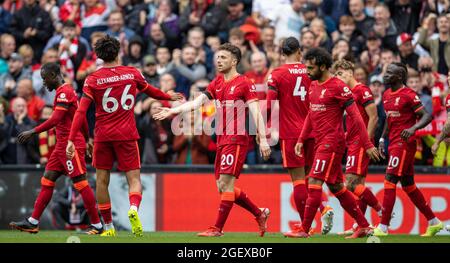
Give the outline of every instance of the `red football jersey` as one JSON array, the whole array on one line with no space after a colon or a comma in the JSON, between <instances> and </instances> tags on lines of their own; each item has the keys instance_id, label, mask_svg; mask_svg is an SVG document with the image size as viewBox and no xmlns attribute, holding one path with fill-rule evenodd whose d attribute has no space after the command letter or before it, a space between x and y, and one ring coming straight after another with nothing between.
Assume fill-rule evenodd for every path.
<instances>
[{"instance_id":1,"label":"red football jersey","mask_svg":"<svg viewBox=\"0 0 450 263\"><path fill-rule=\"evenodd\" d=\"M450 112L450 94L448 94L445 100L445 105L447 112Z\"/></svg>"},{"instance_id":2,"label":"red football jersey","mask_svg":"<svg viewBox=\"0 0 450 263\"><path fill-rule=\"evenodd\" d=\"M310 91L309 90L310 108L309 117L311 121L312 129L315 135L315 149L324 152L331 152L344 153L345 149L345 138L343 126L343 114L346 107L353 103L353 96L351 91L345 83L334 76L323 83L320 84L316 81L311 82Z\"/></svg>"},{"instance_id":3,"label":"red football jersey","mask_svg":"<svg viewBox=\"0 0 450 263\"><path fill-rule=\"evenodd\" d=\"M417 115L414 113L423 108L421 101L415 91L408 87L403 87L394 92L390 89L386 90L383 95L383 105L386 113L388 125L390 146L403 143L400 135L403 130L412 127L417 121ZM409 143L416 144L415 136L411 136L408 141Z\"/></svg>"},{"instance_id":4,"label":"red football jersey","mask_svg":"<svg viewBox=\"0 0 450 263\"><path fill-rule=\"evenodd\" d=\"M365 109L366 106L374 102L373 95L370 89L364 84L359 83L351 90L353 94L353 98L357 106L366 127L368 126L369 118ZM347 135L347 141L350 142L359 137L361 131L357 130L355 127L354 121L351 117L346 119Z\"/></svg>"},{"instance_id":5,"label":"red football jersey","mask_svg":"<svg viewBox=\"0 0 450 263\"><path fill-rule=\"evenodd\" d=\"M285 64L273 70L268 79L267 84L269 88L277 93L277 97L279 101L279 118L280 139L297 139L301 132L306 117L308 113L309 103L309 98L308 94L311 82L307 74L305 66L299 62L294 64Z\"/></svg>"},{"instance_id":6,"label":"red football jersey","mask_svg":"<svg viewBox=\"0 0 450 263\"><path fill-rule=\"evenodd\" d=\"M216 106L216 126L217 142L218 146L230 144L239 144L244 145L248 144L249 137L245 126L247 115L246 105L252 101L257 100L256 92L256 88L248 78L242 75L239 75L228 81L225 80L223 75L218 75L209 85L205 93L209 99L214 99Z\"/></svg>"},{"instance_id":7,"label":"red football jersey","mask_svg":"<svg viewBox=\"0 0 450 263\"><path fill-rule=\"evenodd\" d=\"M73 118L78 107L77 95L73 87L69 84L65 83L56 89L56 94L54 100L54 104L53 109L60 108L58 109L68 111L68 114L65 114L62 120L56 124L56 128L57 148L62 147L65 149L69 136ZM84 144L85 142L84 137L80 131L79 131L74 141L75 145L76 143L80 143Z\"/></svg>"},{"instance_id":8,"label":"red football jersey","mask_svg":"<svg viewBox=\"0 0 450 263\"><path fill-rule=\"evenodd\" d=\"M141 73L135 67L120 66L108 68L101 68L90 75L86 78L83 90L84 94L89 97L95 102L96 112L96 120L94 134L94 140L97 142L135 140L139 139L134 116L135 97L138 91L147 87L147 83Z\"/></svg>"}]
</instances>

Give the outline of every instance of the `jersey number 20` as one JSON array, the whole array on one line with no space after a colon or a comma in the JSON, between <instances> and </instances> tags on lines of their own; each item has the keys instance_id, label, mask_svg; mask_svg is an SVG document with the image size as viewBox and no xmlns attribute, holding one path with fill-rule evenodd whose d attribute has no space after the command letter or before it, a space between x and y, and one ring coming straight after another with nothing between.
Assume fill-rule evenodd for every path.
<instances>
[{"instance_id":1,"label":"jersey number 20","mask_svg":"<svg viewBox=\"0 0 450 263\"><path fill-rule=\"evenodd\" d=\"M301 85L302 77L297 77L296 84L293 92L293 96L300 96L301 101L305 101L305 98L307 93L305 87Z\"/></svg>"},{"instance_id":2,"label":"jersey number 20","mask_svg":"<svg viewBox=\"0 0 450 263\"><path fill-rule=\"evenodd\" d=\"M117 99L113 97L109 97L112 88L108 88L104 94L102 100L102 106L105 112L111 113L116 111L118 109L119 105ZM121 107L125 110L129 110L133 107L135 98L132 94L128 94L130 87L131 89L131 84L127 84L129 85L126 85L121 97L121 103L120 101ZM111 107L108 106L111 105Z\"/></svg>"}]
</instances>

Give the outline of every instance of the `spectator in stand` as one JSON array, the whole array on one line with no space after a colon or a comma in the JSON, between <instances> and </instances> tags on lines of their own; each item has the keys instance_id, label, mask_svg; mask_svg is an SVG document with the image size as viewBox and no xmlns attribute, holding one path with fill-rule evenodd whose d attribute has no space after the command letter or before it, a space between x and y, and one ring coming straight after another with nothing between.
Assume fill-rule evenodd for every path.
<instances>
[{"instance_id":1,"label":"spectator in stand","mask_svg":"<svg viewBox=\"0 0 450 263\"><path fill-rule=\"evenodd\" d=\"M226 18L222 20L219 28L219 32L216 33L220 38L222 42L227 42L225 41L230 38L229 33L233 28L237 28L244 24L249 16L244 12L244 3L240 0L227 0L227 8L228 14Z\"/></svg>"},{"instance_id":2,"label":"spectator in stand","mask_svg":"<svg viewBox=\"0 0 450 263\"><path fill-rule=\"evenodd\" d=\"M330 36L333 42L337 40L339 37L339 33L337 29L337 25L330 16L320 13L319 7L315 4L311 2L308 2L302 7L301 12L306 23L302 26L305 27L309 27L311 23L315 18L319 17L323 20L327 34Z\"/></svg>"},{"instance_id":3,"label":"spectator in stand","mask_svg":"<svg viewBox=\"0 0 450 263\"><path fill-rule=\"evenodd\" d=\"M370 17L374 17L375 15L375 11L376 5L381 1L377 0L365 0L365 5L364 10L366 14Z\"/></svg>"},{"instance_id":4,"label":"spectator in stand","mask_svg":"<svg viewBox=\"0 0 450 263\"><path fill-rule=\"evenodd\" d=\"M164 46L156 47L157 72L160 75L169 72L173 69L173 64L171 61L171 56L169 48Z\"/></svg>"},{"instance_id":5,"label":"spectator in stand","mask_svg":"<svg viewBox=\"0 0 450 263\"><path fill-rule=\"evenodd\" d=\"M384 2L389 8L392 15L392 19L394 22L399 32L405 32L410 34L415 33L419 25L419 19L421 14L422 6L424 1L420 0L385 0Z\"/></svg>"},{"instance_id":6,"label":"spectator in stand","mask_svg":"<svg viewBox=\"0 0 450 263\"><path fill-rule=\"evenodd\" d=\"M367 50L362 52L360 56L360 61L363 66L367 72L372 72L377 66L380 60L381 52L381 46L382 42L380 36L374 31L372 31L368 34L366 42Z\"/></svg>"},{"instance_id":7,"label":"spectator in stand","mask_svg":"<svg viewBox=\"0 0 450 263\"><path fill-rule=\"evenodd\" d=\"M366 85L368 84L368 73L364 67L360 65L357 64L355 67L354 72L354 76L355 78L358 82L363 84Z\"/></svg>"},{"instance_id":8,"label":"spectator in stand","mask_svg":"<svg viewBox=\"0 0 450 263\"><path fill-rule=\"evenodd\" d=\"M302 33L300 41L302 49L302 54L306 54L307 51L311 48L316 47L316 37L315 33L308 29L304 29L302 32Z\"/></svg>"},{"instance_id":9,"label":"spectator in stand","mask_svg":"<svg viewBox=\"0 0 450 263\"><path fill-rule=\"evenodd\" d=\"M0 164L4 163L3 162L1 155L2 151L4 150L8 143L7 133L8 133L7 125L5 125L5 117L9 108L9 103L4 98L0 96Z\"/></svg>"},{"instance_id":10,"label":"spectator in stand","mask_svg":"<svg viewBox=\"0 0 450 263\"><path fill-rule=\"evenodd\" d=\"M11 22L12 16L10 12L2 7L4 0L0 0L0 35L9 32L9 26Z\"/></svg>"},{"instance_id":11,"label":"spectator in stand","mask_svg":"<svg viewBox=\"0 0 450 263\"><path fill-rule=\"evenodd\" d=\"M32 77L31 77L35 94L44 100L45 104L49 105L53 105L54 101L55 94L54 92L50 92L44 87L43 82L40 72L41 65L52 62L53 63L58 61L59 59L58 54L58 50L53 48L51 48L44 52L44 53L41 59L41 64L37 66L35 70L32 73Z\"/></svg>"},{"instance_id":12,"label":"spectator in stand","mask_svg":"<svg viewBox=\"0 0 450 263\"><path fill-rule=\"evenodd\" d=\"M180 16L179 21L179 25L181 33L187 33L191 28L201 26L201 23L206 13L211 11L214 6L210 3L214 1L208 0L192 0L189 5L187 5L183 12Z\"/></svg>"},{"instance_id":13,"label":"spectator in stand","mask_svg":"<svg viewBox=\"0 0 450 263\"><path fill-rule=\"evenodd\" d=\"M49 13L51 21L52 21L53 27L55 30L55 32L60 32L62 28L62 25L61 20L59 16L60 12L59 4L55 3L58 1L54 0L38 0L41 8L48 13Z\"/></svg>"},{"instance_id":14,"label":"spectator in stand","mask_svg":"<svg viewBox=\"0 0 450 263\"><path fill-rule=\"evenodd\" d=\"M221 24L224 19L226 19L227 15L227 10L225 5L222 0L212 0L213 3L212 3L210 7L206 12L201 21L201 25L200 25L205 31L206 36L217 36L217 33L220 29Z\"/></svg>"},{"instance_id":15,"label":"spectator in stand","mask_svg":"<svg viewBox=\"0 0 450 263\"><path fill-rule=\"evenodd\" d=\"M303 6L306 2L306 0L292 0L290 4L285 4L281 5L274 9L269 18L271 22L275 28L275 42L278 43L282 38L286 38L292 36L300 40L300 33L305 21L300 11Z\"/></svg>"},{"instance_id":16,"label":"spectator in stand","mask_svg":"<svg viewBox=\"0 0 450 263\"><path fill-rule=\"evenodd\" d=\"M365 13L364 6L364 0L349 0L349 9L352 16L355 22L356 28L356 29L366 37L367 37L367 35L373 28L375 21L373 17L369 16Z\"/></svg>"},{"instance_id":17,"label":"spectator in stand","mask_svg":"<svg viewBox=\"0 0 450 263\"><path fill-rule=\"evenodd\" d=\"M354 56L349 42L345 39L338 39L335 43L333 48L332 51L332 56L334 61L340 60L343 59L353 62L355 62Z\"/></svg>"},{"instance_id":18,"label":"spectator in stand","mask_svg":"<svg viewBox=\"0 0 450 263\"><path fill-rule=\"evenodd\" d=\"M450 1L448 0L427 0L426 5L427 3L425 10L426 13L431 12L435 13L440 15L441 14L450 12Z\"/></svg>"},{"instance_id":19,"label":"spectator in stand","mask_svg":"<svg viewBox=\"0 0 450 263\"><path fill-rule=\"evenodd\" d=\"M419 57L414 51L414 47L412 43L412 37L410 34L406 33L401 33L397 38L397 44L401 60L402 63L416 70L418 69L418 61Z\"/></svg>"},{"instance_id":20,"label":"spectator in stand","mask_svg":"<svg viewBox=\"0 0 450 263\"><path fill-rule=\"evenodd\" d=\"M148 39L147 46L147 54L155 54L157 47L163 46L167 47L171 50L178 47L177 38L169 35L166 35L163 31L160 24L156 23L152 23L150 27L150 38Z\"/></svg>"},{"instance_id":21,"label":"spectator in stand","mask_svg":"<svg viewBox=\"0 0 450 263\"><path fill-rule=\"evenodd\" d=\"M142 68L142 61L144 54L144 43L142 39L139 35L134 35L129 41L128 46L127 44L128 49L125 56L122 57L122 64L126 66L133 66L140 69Z\"/></svg>"},{"instance_id":22,"label":"spectator in stand","mask_svg":"<svg viewBox=\"0 0 450 263\"><path fill-rule=\"evenodd\" d=\"M316 47L321 47L325 49L329 52L331 52L333 44L332 40L327 34L324 22L321 18L317 18L313 19L309 27L312 32L316 35L315 44Z\"/></svg>"},{"instance_id":23,"label":"spectator in stand","mask_svg":"<svg viewBox=\"0 0 450 263\"><path fill-rule=\"evenodd\" d=\"M204 64L208 73L212 71L214 67L213 62L213 56L214 54L210 48L206 45L205 41L205 37L204 30L200 27L193 27L188 31L187 38L187 43L191 45L195 48L197 49L198 57L197 55L196 62Z\"/></svg>"},{"instance_id":24,"label":"spectator in stand","mask_svg":"<svg viewBox=\"0 0 450 263\"><path fill-rule=\"evenodd\" d=\"M340 38L344 39L348 41L351 47L351 50L355 57L359 57L362 52L364 48L365 43L365 39L363 35L356 29L356 25L354 19L350 16L342 16L339 21L339 26ZM336 40L334 45L336 45L337 40Z\"/></svg>"},{"instance_id":25,"label":"spectator in stand","mask_svg":"<svg viewBox=\"0 0 450 263\"><path fill-rule=\"evenodd\" d=\"M322 9L324 13L332 18L337 25L339 21L339 18L343 16L344 15L348 15L349 13L349 5L348 0L323 0L322 3Z\"/></svg>"},{"instance_id":26,"label":"spectator in stand","mask_svg":"<svg viewBox=\"0 0 450 263\"><path fill-rule=\"evenodd\" d=\"M60 18L62 23L63 23L69 20L75 22L79 29L83 28L82 27L81 18L81 1L79 0L65 0L63 4L61 6L59 12L59 18ZM62 28L61 26L60 30L55 30L58 32L63 29Z\"/></svg>"},{"instance_id":27,"label":"spectator in stand","mask_svg":"<svg viewBox=\"0 0 450 263\"><path fill-rule=\"evenodd\" d=\"M16 48L16 42L14 38L11 34L10 34L5 33L0 36L0 74L8 72L8 61L12 53L14 53Z\"/></svg>"},{"instance_id":28,"label":"spectator in stand","mask_svg":"<svg viewBox=\"0 0 450 263\"><path fill-rule=\"evenodd\" d=\"M443 111L444 105L441 103L445 93L445 89L444 85L445 81L445 76L441 75L437 72L433 70L434 60L430 57L420 57L418 63L420 78L423 88L426 92L432 96L433 108L430 112L435 117L439 115Z\"/></svg>"},{"instance_id":29,"label":"spectator in stand","mask_svg":"<svg viewBox=\"0 0 450 263\"><path fill-rule=\"evenodd\" d=\"M175 164L183 164L187 165L196 164L209 164L209 159L208 154L211 137L206 134L202 131L202 120L201 116L196 116L195 112L193 111L183 115L183 119L190 117L190 121L186 121L182 122L181 130L181 134L174 137L173 142L173 151L176 155ZM186 124L186 127L183 125Z\"/></svg>"},{"instance_id":30,"label":"spectator in stand","mask_svg":"<svg viewBox=\"0 0 450 263\"><path fill-rule=\"evenodd\" d=\"M277 67L278 66L278 62L280 55L278 48L278 47L274 41L275 39L275 28L271 26L265 26L261 31L261 42L259 46L260 51L264 52L266 54L269 65L273 68Z\"/></svg>"},{"instance_id":31,"label":"spectator in stand","mask_svg":"<svg viewBox=\"0 0 450 263\"><path fill-rule=\"evenodd\" d=\"M143 31L145 26L146 18L145 20L147 9L147 5L144 1L140 0L117 0L116 2L118 10L122 12L125 24L125 26L134 31L137 35L143 36Z\"/></svg>"},{"instance_id":32,"label":"spectator in stand","mask_svg":"<svg viewBox=\"0 0 450 263\"><path fill-rule=\"evenodd\" d=\"M380 61L376 68L371 72L371 75L379 75L382 77L383 77L389 65L394 62L398 62L399 59L398 58L396 54L392 50L388 49L383 49L380 54Z\"/></svg>"},{"instance_id":33,"label":"spectator in stand","mask_svg":"<svg viewBox=\"0 0 450 263\"><path fill-rule=\"evenodd\" d=\"M401 32L397 28L394 22L391 18L391 14L388 7L384 4L380 3L376 5L374 14L375 22L373 26L374 31L382 38L382 44L383 48L385 48L393 50L397 50L396 41L397 35Z\"/></svg>"},{"instance_id":34,"label":"spectator in stand","mask_svg":"<svg viewBox=\"0 0 450 263\"><path fill-rule=\"evenodd\" d=\"M157 63L155 57L152 55L147 55L143 57L143 61L142 62L143 68L142 73L148 83L156 87L160 86L159 84L159 80L160 76L157 71Z\"/></svg>"},{"instance_id":35,"label":"spectator in stand","mask_svg":"<svg viewBox=\"0 0 450 263\"><path fill-rule=\"evenodd\" d=\"M134 37L135 36L135 32L125 26L124 19L122 12L118 10L114 10L109 14L108 19L108 28L105 33L118 39L121 45L122 50L128 50L128 46L130 39Z\"/></svg>"},{"instance_id":36,"label":"spectator in stand","mask_svg":"<svg viewBox=\"0 0 450 263\"><path fill-rule=\"evenodd\" d=\"M187 99L189 96L190 88L193 82L206 76L206 67L202 64L196 62L195 60L198 55L196 50L192 45L186 44L182 50L174 50L173 55L173 61L174 67L171 72L175 77L177 85L176 92L182 93Z\"/></svg>"},{"instance_id":37,"label":"spectator in stand","mask_svg":"<svg viewBox=\"0 0 450 263\"><path fill-rule=\"evenodd\" d=\"M17 53L13 53L10 57L8 61L9 71L0 75L0 95L9 100L17 95L17 84L20 80L25 79L31 79L31 70L27 70L23 68L23 60L22 56Z\"/></svg>"},{"instance_id":38,"label":"spectator in stand","mask_svg":"<svg viewBox=\"0 0 450 263\"><path fill-rule=\"evenodd\" d=\"M40 61L44 47L48 40L53 34L54 30L49 13L42 9L38 4L36 0L25 0L25 6L13 14L13 16L10 27L11 33L15 38L18 45L27 44L33 47L35 58L34 64Z\"/></svg>"},{"instance_id":39,"label":"spectator in stand","mask_svg":"<svg viewBox=\"0 0 450 263\"><path fill-rule=\"evenodd\" d=\"M39 121L41 114L43 107L44 109L45 103L42 99L35 95L32 84L32 80L30 79L23 79L18 82L17 87L17 97L21 97L22 98L26 101L27 105L27 113L29 118L36 122Z\"/></svg>"},{"instance_id":40,"label":"spectator in stand","mask_svg":"<svg viewBox=\"0 0 450 263\"><path fill-rule=\"evenodd\" d=\"M237 46L240 49L241 53L241 60L237 67L237 71L241 74L242 74L251 69L250 61L251 51L247 44L245 39L244 34L239 28L234 28L230 30L228 43L229 42L233 45Z\"/></svg>"},{"instance_id":41,"label":"spectator in stand","mask_svg":"<svg viewBox=\"0 0 450 263\"><path fill-rule=\"evenodd\" d=\"M432 113L433 111L432 101L432 97L428 94L423 91L424 86L422 84L421 79L419 74L416 70L409 68L408 71L408 75L407 84L406 82L407 87L412 88L418 95L422 103L422 104L427 112Z\"/></svg>"},{"instance_id":42,"label":"spectator in stand","mask_svg":"<svg viewBox=\"0 0 450 263\"><path fill-rule=\"evenodd\" d=\"M18 50L18 54L19 54L22 56L24 64L24 69L27 70L33 71L33 61L34 53L32 47L27 44L23 44L25 45L20 46Z\"/></svg>"},{"instance_id":43,"label":"spectator in stand","mask_svg":"<svg viewBox=\"0 0 450 263\"><path fill-rule=\"evenodd\" d=\"M430 20L428 24L424 24L420 30L419 28L419 44L430 51L431 56L434 62L433 67L433 71L436 71L441 74L447 75L449 71L450 59L450 22L448 17L443 14L438 17L437 22L437 26L439 34L439 39L431 39L426 37L431 33L427 31L433 28L429 26Z\"/></svg>"},{"instance_id":44,"label":"spectator in stand","mask_svg":"<svg viewBox=\"0 0 450 263\"><path fill-rule=\"evenodd\" d=\"M26 164L39 163L40 156L37 147L37 138L30 140L24 144L18 144L17 137L21 132L32 129L37 124L27 116L27 108L26 101L22 98L18 97L11 102L12 106L12 112L6 116L3 124L0 123L0 133L5 134L6 142L0 146L0 155L1 163L8 164Z\"/></svg>"},{"instance_id":45,"label":"spectator in stand","mask_svg":"<svg viewBox=\"0 0 450 263\"><path fill-rule=\"evenodd\" d=\"M48 161L52 153L55 148L56 142L56 131L54 128L47 131L39 133L38 138L39 136L39 143L40 163L41 165L45 165ZM50 118L53 112L53 106L51 105L46 105L43 109L39 120L38 125L44 122Z\"/></svg>"},{"instance_id":46,"label":"spectator in stand","mask_svg":"<svg viewBox=\"0 0 450 263\"><path fill-rule=\"evenodd\" d=\"M168 42L167 44L174 48L179 47L179 38L180 30L178 24L179 19L177 15L172 12L171 4L169 0L161 0L159 3L158 9L154 18L154 19L148 21L146 27L144 37L147 37L149 34L152 38L152 30L154 30L153 25L158 24L160 29L164 33L165 38ZM154 51L149 53L154 54Z\"/></svg>"},{"instance_id":47,"label":"spectator in stand","mask_svg":"<svg viewBox=\"0 0 450 263\"><path fill-rule=\"evenodd\" d=\"M104 32L95 32L91 34L91 48L87 55L83 60L81 63L80 67L78 69L76 76L77 83L84 83L85 78L90 74L97 70L98 66L97 60L98 60L96 55L94 51L94 48L97 41L102 38L106 35Z\"/></svg>"},{"instance_id":48,"label":"spectator in stand","mask_svg":"<svg viewBox=\"0 0 450 263\"><path fill-rule=\"evenodd\" d=\"M269 17L271 12L276 9L280 6L282 5L286 5L290 4L290 0L275 0L271 1L259 0L255 0L253 1L252 10L252 17L256 23L259 27L263 27L269 25L270 21Z\"/></svg>"},{"instance_id":49,"label":"spectator in stand","mask_svg":"<svg viewBox=\"0 0 450 263\"><path fill-rule=\"evenodd\" d=\"M267 67L267 60L265 54L261 52L256 52L251 55L251 70L247 71L244 75L246 76L255 84L257 96L259 100L265 100L266 96L267 88L266 83L269 70Z\"/></svg>"},{"instance_id":50,"label":"spectator in stand","mask_svg":"<svg viewBox=\"0 0 450 263\"><path fill-rule=\"evenodd\" d=\"M104 0L105 4L104 4L98 0L83 0L83 4L80 11L81 13L81 22L82 26L81 31L81 36L86 39L90 39L90 35L94 32L99 31L103 31L107 30L107 25L106 21L111 11L116 9L116 5L115 0Z\"/></svg>"}]
</instances>

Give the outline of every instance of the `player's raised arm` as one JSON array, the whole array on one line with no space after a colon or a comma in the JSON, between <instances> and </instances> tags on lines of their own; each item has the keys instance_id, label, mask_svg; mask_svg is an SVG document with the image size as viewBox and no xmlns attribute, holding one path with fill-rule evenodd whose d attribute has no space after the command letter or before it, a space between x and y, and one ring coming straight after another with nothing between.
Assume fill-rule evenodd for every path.
<instances>
[{"instance_id":1,"label":"player's raised arm","mask_svg":"<svg viewBox=\"0 0 450 263\"><path fill-rule=\"evenodd\" d=\"M162 120L174 115L181 113L186 112L200 108L203 104L209 100L208 96L204 93L199 95L196 99L187 102L183 104L176 107L172 108L161 107L159 112L153 115L154 120Z\"/></svg>"},{"instance_id":2,"label":"player's raised arm","mask_svg":"<svg viewBox=\"0 0 450 263\"><path fill-rule=\"evenodd\" d=\"M268 144L266 135L266 131L264 123L263 117L260 110L259 103L257 100L253 100L248 104L249 110L253 120L255 120L258 134L259 138L260 150L262 157L267 161L270 156L271 150L269 145Z\"/></svg>"}]
</instances>

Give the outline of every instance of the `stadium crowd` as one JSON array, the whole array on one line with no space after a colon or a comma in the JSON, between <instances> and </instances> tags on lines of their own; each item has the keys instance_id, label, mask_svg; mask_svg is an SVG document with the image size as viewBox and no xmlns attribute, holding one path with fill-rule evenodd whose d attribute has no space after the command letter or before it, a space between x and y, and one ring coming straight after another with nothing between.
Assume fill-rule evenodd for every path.
<instances>
[{"instance_id":1,"label":"stadium crowd","mask_svg":"<svg viewBox=\"0 0 450 263\"><path fill-rule=\"evenodd\" d=\"M279 48L281 42L290 35L299 38L303 54L311 47L323 47L331 53L334 60L346 59L356 63L355 76L359 82L367 84L374 94L379 118L374 142L378 142L386 118L381 100L385 88L382 77L390 63L397 61L407 64L409 68L408 86L417 92L426 109L434 118L432 124L418 132L416 163L424 165L445 166L450 163L450 148L443 143L434 157L429 150L446 119L444 98L448 93L447 77L450 66L450 0L221 0L0 0L0 164L21 164L46 163L57 139L53 130L40 134L25 144L19 144L16 139L20 132L31 129L51 116L54 93L49 93L43 86L39 67L46 62L59 62L67 83L72 83L80 97L85 77L102 65L93 51L93 44L105 34L116 37L121 43L121 63L139 68L148 82L166 92L181 92L188 101L205 89L214 77L214 53L222 43L229 42L241 48L242 60L238 66L239 73L246 75L255 83L260 101L265 101L267 88L266 81L272 69L283 63ZM135 105L135 115L140 137L141 164L169 163L182 164L213 164L216 147L214 135L173 135L170 121L156 121L151 117L160 106L172 106L167 102L158 101L139 93ZM271 158L264 162L258 153L257 144L253 142L249 148L246 163L251 164L264 163L281 164L279 145L274 148ZM205 118L214 115L214 104L203 106L201 114ZM92 134L95 120L93 107L87 117Z\"/></svg>"}]
</instances>

